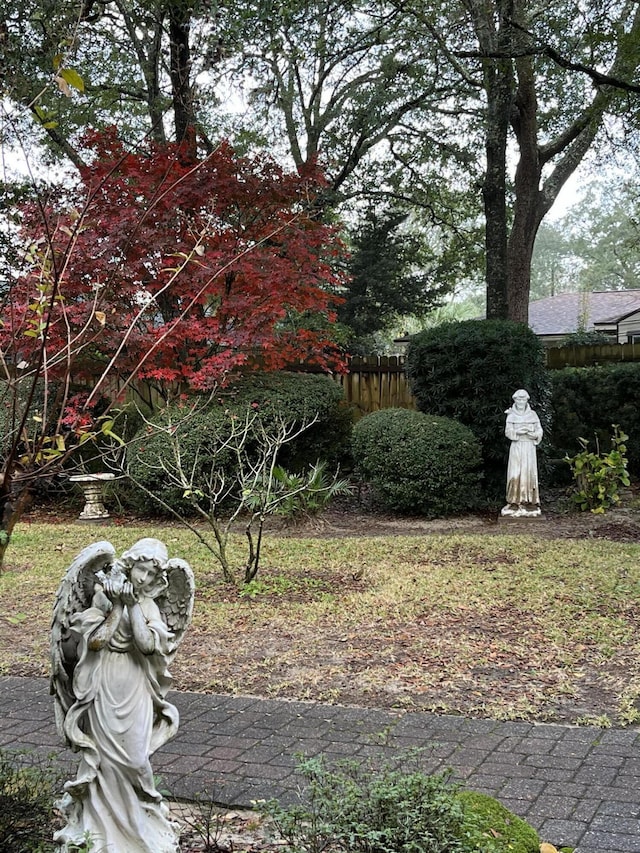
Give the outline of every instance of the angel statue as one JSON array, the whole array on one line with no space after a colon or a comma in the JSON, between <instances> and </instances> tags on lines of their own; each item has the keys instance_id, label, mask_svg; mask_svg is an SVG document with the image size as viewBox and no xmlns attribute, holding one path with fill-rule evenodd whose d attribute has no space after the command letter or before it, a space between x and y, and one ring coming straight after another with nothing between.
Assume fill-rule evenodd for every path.
<instances>
[{"instance_id":1,"label":"angel statue","mask_svg":"<svg viewBox=\"0 0 640 853\"><path fill-rule=\"evenodd\" d=\"M66 783L59 806L67 824L53 836L60 852L70 853L90 843L90 849L104 853L176 853L178 846L177 826L169 819L169 811L155 785L149 756L178 732L178 710L165 699L172 679L167 669L190 621L193 607L194 583L191 567L183 559L169 559L165 545L157 539L143 538L117 558L113 545L103 540L83 549L68 568L58 590L53 614L51 640L51 691L54 695L58 731L81 757L76 778Z\"/></svg>"}]
</instances>

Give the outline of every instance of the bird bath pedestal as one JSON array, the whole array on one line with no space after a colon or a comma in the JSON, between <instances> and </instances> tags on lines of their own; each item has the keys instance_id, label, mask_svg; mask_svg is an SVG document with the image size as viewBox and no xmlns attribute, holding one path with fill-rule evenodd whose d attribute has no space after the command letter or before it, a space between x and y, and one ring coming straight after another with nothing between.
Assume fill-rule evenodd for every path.
<instances>
[{"instance_id":1,"label":"bird bath pedestal","mask_svg":"<svg viewBox=\"0 0 640 853\"><path fill-rule=\"evenodd\" d=\"M103 502L103 490L104 484L114 479L115 475L112 473L97 473L95 474L83 474L71 476L69 481L77 483L81 486L85 499L85 505L80 515L78 520L84 522L96 523L103 522L109 518L109 513Z\"/></svg>"}]
</instances>

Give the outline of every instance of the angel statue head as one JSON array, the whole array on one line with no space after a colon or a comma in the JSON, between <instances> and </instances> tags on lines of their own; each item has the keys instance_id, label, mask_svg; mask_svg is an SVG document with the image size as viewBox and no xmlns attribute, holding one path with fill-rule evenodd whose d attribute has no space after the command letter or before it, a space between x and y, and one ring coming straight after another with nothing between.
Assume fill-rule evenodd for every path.
<instances>
[{"instance_id":1,"label":"angel statue head","mask_svg":"<svg viewBox=\"0 0 640 853\"><path fill-rule=\"evenodd\" d=\"M122 567L124 574L128 577L136 591L145 595L150 598L155 598L163 592L168 586L167 574L168 552L166 546L159 540L152 538L144 538L139 540L129 549L123 553L118 561Z\"/></svg>"}]
</instances>

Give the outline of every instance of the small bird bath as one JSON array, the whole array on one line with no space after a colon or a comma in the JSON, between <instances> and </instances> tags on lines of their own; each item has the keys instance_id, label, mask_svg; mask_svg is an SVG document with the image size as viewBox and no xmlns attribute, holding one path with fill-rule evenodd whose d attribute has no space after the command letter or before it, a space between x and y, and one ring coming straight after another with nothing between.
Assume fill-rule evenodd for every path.
<instances>
[{"instance_id":1,"label":"small bird bath","mask_svg":"<svg viewBox=\"0 0 640 853\"><path fill-rule=\"evenodd\" d=\"M70 476L70 481L78 484L82 489L85 500L85 505L79 516L79 521L93 523L100 523L110 518L109 513L103 502L105 484L116 478L114 473L96 473L94 474L81 474Z\"/></svg>"}]
</instances>

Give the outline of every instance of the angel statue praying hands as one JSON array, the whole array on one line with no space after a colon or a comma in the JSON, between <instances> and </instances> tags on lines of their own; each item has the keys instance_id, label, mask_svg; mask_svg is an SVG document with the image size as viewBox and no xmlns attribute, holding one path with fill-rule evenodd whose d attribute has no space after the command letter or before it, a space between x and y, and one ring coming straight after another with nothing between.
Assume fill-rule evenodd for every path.
<instances>
[{"instance_id":1,"label":"angel statue praying hands","mask_svg":"<svg viewBox=\"0 0 640 853\"><path fill-rule=\"evenodd\" d=\"M165 545L155 538L140 539L118 559L110 542L98 542L83 549L68 568L60 585L54 607L51 641L51 691L55 697L56 722L61 735L81 757L76 778L66 783L59 806L67 824L53 836L61 853L70 853L90 842L90 849L106 853L177 853L179 836L154 782L150 756L178 732L178 711L166 698L172 679L167 669L191 619L195 584L190 566L183 559L169 559Z\"/></svg>"}]
</instances>

